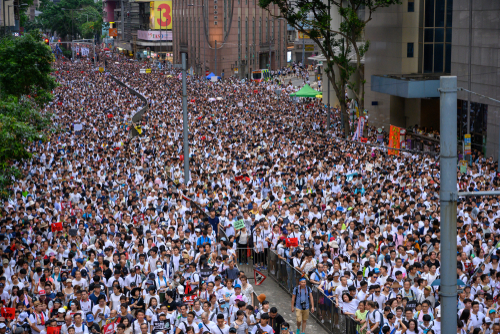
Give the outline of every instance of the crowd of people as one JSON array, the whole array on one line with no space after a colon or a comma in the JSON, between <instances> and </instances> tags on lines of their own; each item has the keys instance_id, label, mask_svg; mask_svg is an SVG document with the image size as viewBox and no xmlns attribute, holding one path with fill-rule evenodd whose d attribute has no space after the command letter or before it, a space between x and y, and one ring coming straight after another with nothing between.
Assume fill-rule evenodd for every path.
<instances>
[{"instance_id":1,"label":"crowd of people","mask_svg":"<svg viewBox=\"0 0 500 334\"><path fill-rule=\"evenodd\" d=\"M43 334L136 334L159 333L168 334L289 333L291 321L296 320L298 333L306 333L306 320L317 304L322 321L336 322L335 314L329 313L331 303L358 321L361 333L440 334L439 284L440 256L439 157L405 152L390 157L385 149L342 140L339 113L333 114L333 127L326 130L326 108L317 100L294 104L289 98L275 96L276 82L244 83L230 78L218 83L194 77L188 79L190 166L189 182L185 182L182 132L183 126L181 83L175 70L140 73L143 63L111 60L103 74L86 61L57 60L54 75L59 84L46 111L54 114L54 124L58 130L45 142L32 144L33 159L24 166L24 178L15 181L12 197L1 206L0 235L2 265L0 275L0 301L5 310L0 319L0 332ZM498 197L459 200L457 211L458 278L464 283L458 298L458 333L498 334L500 327L496 300L500 285L499 258L494 246L499 242ZM282 263L302 274L292 293L292 309L297 319L284 319L263 294L256 295L244 271L237 269L248 263L260 270L275 270L278 263L269 263L269 253L276 253ZM459 176L459 189L490 190L499 187L495 161L477 153L468 172ZM142 134L130 140L131 118L143 102L110 77L114 76L147 98L149 108L140 123ZM369 128L367 142L376 143L376 132ZM321 291L323 297L315 302L312 297L312 289ZM244 227L235 229L236 221L243 221ZM296 89L290 85L283 87L290 92ZM296 246L286 244L294 238Z\"/></svg>"}]
</instances>

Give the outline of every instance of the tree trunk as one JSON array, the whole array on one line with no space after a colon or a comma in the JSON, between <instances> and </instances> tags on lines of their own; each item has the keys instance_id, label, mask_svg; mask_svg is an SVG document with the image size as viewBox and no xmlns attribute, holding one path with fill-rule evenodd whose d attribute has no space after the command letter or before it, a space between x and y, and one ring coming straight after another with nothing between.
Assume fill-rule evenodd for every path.
<instances>
[{"instance_id":1,"label":"tree trunk","mask_svg":"<svg viewBox=\"0 0 500 334\"><path fill-rule=\"evenodd\" d=\"M365 89L364 72L364 65L360 65L363 66L358 70L359 78L358 76L359 88L359 101L358 103L360 111L361 112L365 109L364 104L365 103L364 96L365 92L364 87Z\"/></svg>"},{"instance_id":2,"label":"tree trunk","mask_svg":"<svg viewBox=\"0 0 500 334\"><path fill-rule=\"evenodd\" d=\"M347 107L344 99L343 101L339 101L340 103L341 111L341 121L343 124L344 134L344 138L347 139L348 139L350 133L349 122L349 116L346 111L347 111Z\"/></svg>"}]
</instances>

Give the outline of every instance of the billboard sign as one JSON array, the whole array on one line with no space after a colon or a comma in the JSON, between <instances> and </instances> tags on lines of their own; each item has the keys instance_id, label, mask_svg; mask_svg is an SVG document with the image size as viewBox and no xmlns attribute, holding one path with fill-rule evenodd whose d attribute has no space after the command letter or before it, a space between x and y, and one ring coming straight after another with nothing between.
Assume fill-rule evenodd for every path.
<instances>
[{"instance_id":1,"label":"billboard sign","mask_svg":"<svg viewBox=\"0 0 500 334\"><path fill-rule=\"evenodd\" d=\"M172 0L168 0L166 1L154 1L150 2L150 29L172 29Z\"/></svg>"},{"instance_id":2,"label":"billboard sign","mask_svg":"<svg viewBox=\"0 0 500 334\"><path fill-rule=\"evenodd\" d=\"M152 31L146 31L138 30L137 33L138 39L153 41L160 41L158 40L167 41L172 41L172 31L164 31L166 30L161 31L161 39L160 36L160 32L159 30L155 31L151 30Z\"/></svg>"}]
</instances>

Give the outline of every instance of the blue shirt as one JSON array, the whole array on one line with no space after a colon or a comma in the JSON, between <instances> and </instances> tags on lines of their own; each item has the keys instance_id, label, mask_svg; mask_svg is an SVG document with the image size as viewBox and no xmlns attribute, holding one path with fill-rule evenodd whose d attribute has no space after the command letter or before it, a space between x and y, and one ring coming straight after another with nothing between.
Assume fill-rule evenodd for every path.
<instances>
[{"instance_id":1,"label":"blue shirt","mask_svg":"<svg viewBox=\"0 0 500 334\"><path fill-rule=\"evenodd\" d=\"M306 303L306 309L310 309L309 298L309 293L313 292L306 285L305 289L303 289L299 286L298 286L294 288L293 293L296 297L295 302L295 308L302 309L301 303L304 302Z\"/></svg>"}]
</instances>

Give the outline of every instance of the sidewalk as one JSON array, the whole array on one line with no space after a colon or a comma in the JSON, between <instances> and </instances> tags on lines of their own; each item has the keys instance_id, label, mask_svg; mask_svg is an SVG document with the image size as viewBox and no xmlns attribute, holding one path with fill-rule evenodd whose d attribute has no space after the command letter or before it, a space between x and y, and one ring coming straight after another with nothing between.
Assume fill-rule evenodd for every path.
<instances>
[{"instance_id":1,"label":"sidewalk","mask_svg":"<svg viewBox=\"0 0 500 334\"><path fill-rule=\"evenodd\" d=\"M278 311L290 325L291 329L290 333L295 333L297 328L296 326L295 315L291 311L291 296L276 283L273 278L268 276L263 283L259 286L254 285L254 289L257 295L264 293L266 296L266 300L270 301L270 306L277 307ZM307 320L306 334L326 334L329 332L325 331L310 315L308 322ZM267 271L262 273L267 274Z\"/></svg>"}]
</instances>

